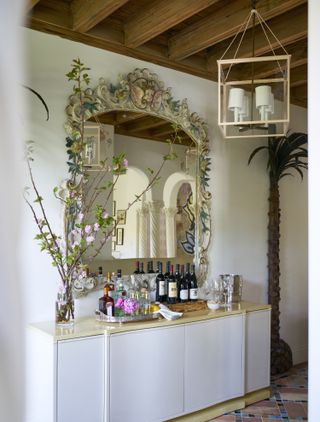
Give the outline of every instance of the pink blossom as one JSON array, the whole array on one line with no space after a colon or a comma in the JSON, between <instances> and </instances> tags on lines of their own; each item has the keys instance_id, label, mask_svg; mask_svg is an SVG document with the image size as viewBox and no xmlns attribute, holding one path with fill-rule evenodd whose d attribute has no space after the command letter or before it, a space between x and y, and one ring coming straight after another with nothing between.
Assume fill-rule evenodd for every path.
<instances>
[{"instance_id":1,"label":"pink blossom","mask_svg":"<svg viewBox=\"0 0 320 422\"><path fill-rule=\"evenodd\" d=\"M102 216L103 219L107 219L109 215L109 213L105 211Z\"/></svg>"},{"instance_id":2,"label":"pink blossom","mask_svg":"<svg viewBox=\"0 0 320 422\"><path fill-rule=\"evenodd\" d=\"M96 224L95 222L93 227L95 232L97 232L98 231L100 227L99 223L96 222Z\"/></svg>"},{"instance_id":3,"label":"pink blossom","mask_svg":"<svg viewBox=\"0 0 320 422\"><path fill-rule=\"evenodd\" d=\"M86 240L88 244L92 243L95 239L94 236L90 235L91 236L87 236Z\"/></svg>"},{"instance_id":4,"label":"pink blossom","mask_svg":"<svg viewBox=\"0 0 320 422\"><path fill-rule=\"evenodd\" d=\"M139 304L138 303L135 299L132 298L128 298L124 300L123 305L123 309L126 314L132 314L139 308Z\"/></svg>"},{"instance_id":5,"label":"pink blossom","mask_svg":"<svg viewBox=\"0 0 320 422\"><path fill-rule=\"evenodd\" d=\"M86 234L90 234L92 230L92 229L91 225L86 225L84 229L84 230Z\"/></svg>"},{"instance_id":6,"label":"pink blossom","mask_svg":"<svg viewBox=\"0 0 320 422\"><path fill-rule=\"evenodd\" d=\"M83 221L84 215L83 213L79 213L78 215L78 219L81 223L82 219Z\"/></svg>"},{"instance_id":7,"label":"pink blossom","mask_svg":"<svg viewBox=\"0 0 320 422\"><path fill-rule=\"evenodd\" d=\"M125 158L123 161L123 166L127 168L128 166L128 160Z\"/></svg>"},{"instance_id":8,"label":"pink blossom","mask_svg":"<svg viewBox=\"0 0 320 422\"><path fill-rule=\"evenodd\" d=\"M123 301L122 297L119 297L116 302L115 305L116 308L121 308L123 307L124 299Z\"/></svg>"}]
</instances>

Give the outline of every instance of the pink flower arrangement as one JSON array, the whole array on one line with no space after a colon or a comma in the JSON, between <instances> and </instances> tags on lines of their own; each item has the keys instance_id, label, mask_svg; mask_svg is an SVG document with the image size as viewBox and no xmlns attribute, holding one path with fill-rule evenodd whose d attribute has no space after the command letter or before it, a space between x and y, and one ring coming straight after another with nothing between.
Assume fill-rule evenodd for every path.
<instances>
[{"instance_id":1,"label":"pink flower arrangement","mask_svg":"<svg viewBox=\"0 0 320 422\"><path fill-rule=\"evenodd\" d=\"M123 310L125 314L130 315L134 314L139 308L139 304L136 300L132 298L128 298L124 299L121 297L119 298L118 298L115 304L115 307Z\"/></svg>"}]
</instances>

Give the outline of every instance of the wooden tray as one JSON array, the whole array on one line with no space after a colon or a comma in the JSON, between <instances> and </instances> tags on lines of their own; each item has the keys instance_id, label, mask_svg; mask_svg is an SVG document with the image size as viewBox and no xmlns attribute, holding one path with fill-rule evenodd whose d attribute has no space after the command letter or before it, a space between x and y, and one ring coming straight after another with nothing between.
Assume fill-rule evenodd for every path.
<instances>
[{"instance_id":1,"label":"wooden tray","mask_svg":"<svg viewBox=\"0 0 320 422\"><path fill-rule=\"evenodd\" d=\"M198 300L195 302L191 302L171 304L165 304L171 311L178 312L184 312L182 313L188 312L192 312L202 310L208 310L207 306L206 301L202 300Z\"/></svg>"}]
</instances>

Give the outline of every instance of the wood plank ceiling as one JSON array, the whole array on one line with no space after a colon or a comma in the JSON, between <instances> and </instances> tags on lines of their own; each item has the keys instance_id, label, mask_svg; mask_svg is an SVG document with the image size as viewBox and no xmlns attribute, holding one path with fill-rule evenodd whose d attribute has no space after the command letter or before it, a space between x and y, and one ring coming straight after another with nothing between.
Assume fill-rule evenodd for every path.
<instances>
[{"instance_id":1,"label":"wood plank ceiling","mask_svg":"<svg viewBox=\"0 0 320 422\"><path fill-rule=\"evenodd\" d=\"M251 0L27 0L27 17L25 25L33 29L60 36L69 39L192 74L210 80L217 80L217 69L216 60L219 59L247 16L251 8ZM259 0L255 6L292 57L291 103L307 107L307 0ZM255 56L270 55L270 49L261 29L255 28ZM252 42L250 29L245 37L239 52L239 57L249 57L252 53Z\"/></svg>"}]
</instances>

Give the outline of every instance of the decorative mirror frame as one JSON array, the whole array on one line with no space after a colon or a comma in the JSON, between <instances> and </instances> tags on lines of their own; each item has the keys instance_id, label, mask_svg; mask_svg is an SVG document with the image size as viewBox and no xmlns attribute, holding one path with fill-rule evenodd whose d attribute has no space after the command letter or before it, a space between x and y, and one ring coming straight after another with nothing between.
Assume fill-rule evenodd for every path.
<instances>
[{"instance_id":1,"label":"decorative mirror frame","mask_svg":"<svg viewBox=\"0 0 320 422\"><path fill-rule=\"evenodd\" d=\"M197 212L195 236L196 240L194 261L196 265L198 280L200 285L204 282L208 269L208 262L207 253L211 237L211 209L210 205L211 195L208 189L210 179L209 175L211 160L209 156L209 141L207 135L207 126L205 122L197 113L189 111L187 99L177 100L172 97L171 88L166 88L163 82L159 80L158 76L146 68L142 69L138 68L124 76L120 76L116 85L106 82L104 78L100 78L97 88L87 88L85 92L85 102L93 106L86 109L85 118L88 119L95 115L115 111L126 111L144 113L162 118L175 124L179 127L196 143L199 153L199 174L197 182L197 189L196 208ZM65 128L68 135L72 134L74 130L78 130L81 119L79 97L75 95L71 95L66 109L67 117Z\"/></svg>"}]
</instances>

